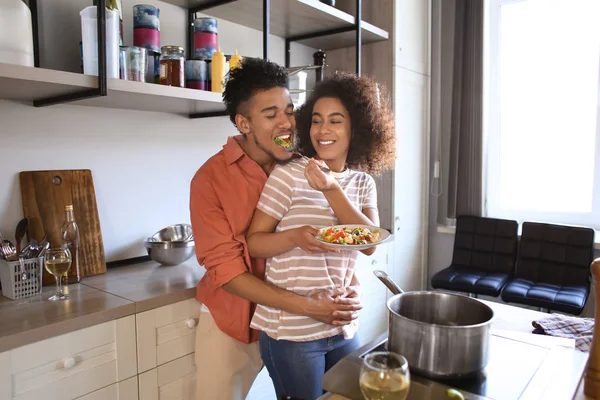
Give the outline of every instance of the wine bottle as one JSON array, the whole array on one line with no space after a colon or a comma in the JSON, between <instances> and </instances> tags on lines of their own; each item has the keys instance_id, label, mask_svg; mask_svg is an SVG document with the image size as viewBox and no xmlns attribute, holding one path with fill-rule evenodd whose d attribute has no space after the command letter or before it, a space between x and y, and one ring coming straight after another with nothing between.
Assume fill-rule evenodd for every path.
<instances>
[{"instance_id":1,"label":"wine bottle","mask_svg":"<svg viewBox=\"0 0 600 400\"><path fill-rule=\"evenodd\" d=\"M65 208L65 220L61 229L61 236L63 241L63 245L68 248L71 254L72 261L71 266L67 272L63 276L64 281L69 284L81 282L81 277L79 261L80 234L79 229L74 217L73 206L68 204Z\"/></svg>"}]
</instances>

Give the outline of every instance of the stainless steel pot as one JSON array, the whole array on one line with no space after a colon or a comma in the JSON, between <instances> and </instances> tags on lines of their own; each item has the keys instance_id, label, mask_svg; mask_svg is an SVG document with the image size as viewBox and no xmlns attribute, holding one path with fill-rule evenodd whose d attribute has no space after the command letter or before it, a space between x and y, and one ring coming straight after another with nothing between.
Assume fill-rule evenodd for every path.
<instances>
[{"instance_id":1,"label":"stainless steel pot","mask_svg":"<svg viewBox=\"0 0 600 400\"><path fill-rule=\"evenodd\" d=\"M470 377L487 366L490 329L494 314L491 308L478 300L461 295L430 291L403 292L384 271L374 271L374 273L395 295L388 300L389 322L388 349L402 355L407 359L410 369L421 375L436 379L453 379Z\"/></svg>"}]
</instances>

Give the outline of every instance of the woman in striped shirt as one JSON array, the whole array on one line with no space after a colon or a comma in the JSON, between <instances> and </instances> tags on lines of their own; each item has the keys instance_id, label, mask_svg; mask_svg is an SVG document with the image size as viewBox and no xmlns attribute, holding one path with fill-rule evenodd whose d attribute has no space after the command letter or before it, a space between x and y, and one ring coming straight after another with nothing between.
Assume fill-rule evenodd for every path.
<instances>
[{"instance_id":1,"label":"woman in striped shirt","mask_svg":"<svg viewBox=\"0 0 600 400\"><path fill-rule=\"evenodd\" d=\"M382 169L393 165L395 153L395 135L393 119L387 100L375 82L367 78L348 74L339 74L317 85L309 99L297 114L297 147L304 157L276 167L266 183L248 233L248 246L252 257L267 258L266 281L272 284L304 296L344 296L345 290L354 279L354 268L357 252L352 250L339 252L323 249L314 238L318 228L340 224L354 224L379 225L376 188L370 173L379 173ZM344 326L328 325L306 317L258 305L250 326L262 331L260 342L261 355L273 381L278 397L286 395L307 400L315 399L323 394L321 380L324 373L342 358L359 347L356 321ZM362 251L370 256L375 248Z\"/></svg>"}]
</instances>

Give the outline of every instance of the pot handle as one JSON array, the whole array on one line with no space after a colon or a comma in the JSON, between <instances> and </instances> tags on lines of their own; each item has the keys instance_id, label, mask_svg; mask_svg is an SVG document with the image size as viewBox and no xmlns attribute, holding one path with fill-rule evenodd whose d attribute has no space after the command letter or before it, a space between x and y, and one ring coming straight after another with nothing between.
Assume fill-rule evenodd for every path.
<instances>
[{"instance_id":1,"label":"pot handle","mask_svg":"<svg viewBox=\"0 0 600 400\"><path fill-rule=\"evenodd\" d=\"M385 271L379 270L374 270L373 272L378 279L394 294L400 294L405 292L388 276L388 275Z\"/></svg>"}]
</instances>

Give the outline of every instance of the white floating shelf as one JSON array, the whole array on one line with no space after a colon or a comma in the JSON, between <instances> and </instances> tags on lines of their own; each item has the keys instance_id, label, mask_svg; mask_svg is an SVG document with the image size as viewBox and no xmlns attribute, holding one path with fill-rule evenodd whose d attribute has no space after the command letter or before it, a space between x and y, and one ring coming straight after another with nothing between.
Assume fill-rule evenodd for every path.
<instances>
[{"instance_id":1,"label":"white floating shelf","mask_svg":"<svg viewBox=\"0 0 600 400\"><path fill-rule=\"evenodd\" d=\"M224 111L221 94L198 90L164 86L156 84L144 83L112 79L108 79L108 96L92 98L65 103L69 104L145 111L162 112L184 115L195 113ZM6 64L0 64L0 99L30 102L43 99L90 89L97 87L97 77L74 73L45 69Z\"/></svg>"},{"instance_id":2,"label":"white floating shelf","mask_svg":"<svg viewBox=\"0 0 600 400\"><path fill-rule=\"evenodd\" d=\"M316 0L271 0L270 7L270 30L271 34L285 38L289 38L337 29L353 27L356 17ZM263 31L263 0L238 0L206 9L201 13ZM298 42L310 47L328 50L352 46L356 45L356 36L355 31L351 31L317 38L306 39ZM368 23L362 21L362 43L366 44L389 39L388 32ZM209 4L215 2L210 0L162 0L168 3L188 8Z\"/></svg>"}]
</instances>

